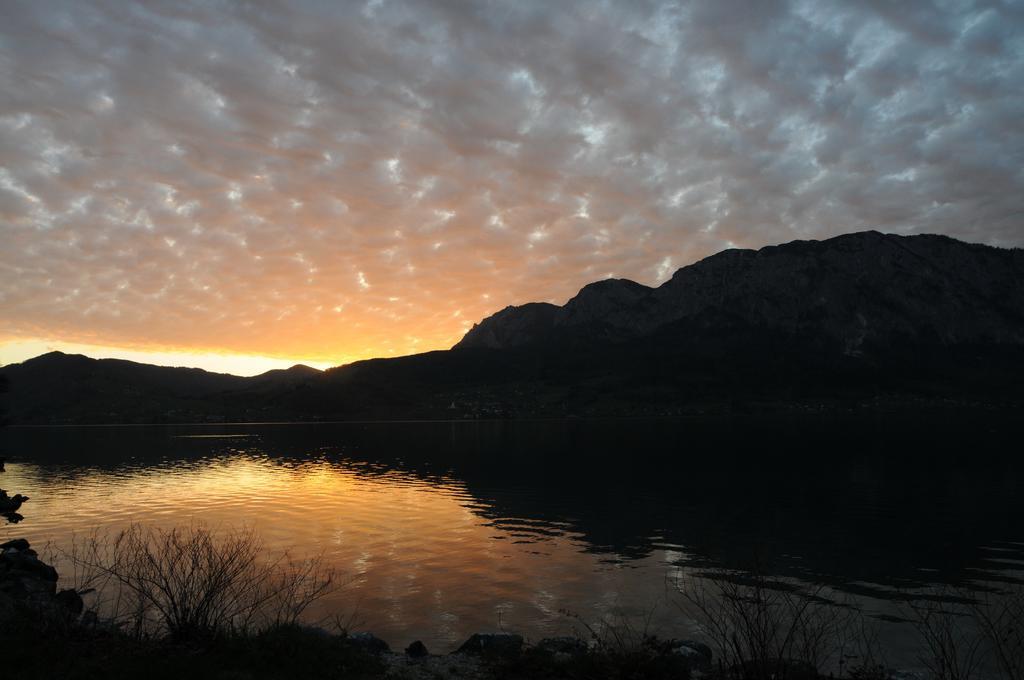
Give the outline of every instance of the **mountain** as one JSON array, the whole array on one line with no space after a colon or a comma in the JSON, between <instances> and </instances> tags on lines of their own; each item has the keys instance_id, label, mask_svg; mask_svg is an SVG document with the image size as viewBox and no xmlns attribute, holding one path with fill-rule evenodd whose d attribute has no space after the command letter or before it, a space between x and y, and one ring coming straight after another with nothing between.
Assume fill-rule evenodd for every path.
<instances>
[{"instance_id":1,"label":"mountain","mask_svg":"<svg viewBox=\"0 0 1024 680\"><path fill-rule=\"evenodd\" d=\"M397 358L362 361L321 372L302 365L249 378L52 353L0 370L10 383L7 408L12 424L357 419L640 415L762 410L821 410L938 405L966 406L1020 404L1024 389L1024 251L964 243L941 235L898 236L863 231L822 241L799 241L755 250L727 250L681 269L655 289L623 278L590 283L562 307L541 302L508 307L475 325L453 349Z\"/></svg>"},{"instance_id":2,"label":"mountain","mask_svg":"<svg viewBox=\"0 0 1024 680\"><path fill-rule=\"evenodd\" d=\"M549 303L528 303L520 306L509 306L490 317L484 323L475 325L455 347L483 347L494 348L513 347L530 343L546 336L552 331L557 313L562 309Z\"/></svg>"},{"instance_id":3,"label":"mountain","mask_svg":"<svg viewBox=\"0 0 1024 680\"><path fill-rule=\"evenodd\" d=\"M195 368L156 366L118 359L93 359L85 356L54 351L18 364L3 367L3 374L10 384L9 407L10 418L13 423L82 422L150 422L202 419L222 412L224 400L234 394L253 389L276 390L321 372L300 364L289 369L272 371L250 378L210 372Z\"/></svg>"},{"instance_id":4,"label":"mountain","mask_svg":"<svg viewBox=\"0 0 1024 680\"><path fill-rule=\"evenodd\" d=\"M267 371L252 378L251 382L256 384L271 385L278 385L284 383L296 384L308 380L320 374L321 370L302 364L297 364L285 369L275 369Z\"/></svg>"},{"instance_id":5,"label":"mountain","mask_svg":"<svg viewBox=\"0 0 1024 680\"><path fill-rule=\"evenodd\" d=\"M523 323L522 318L535 316L529 306L506 308L472 328L455 348L478 347L510 348L583 335L622 340L643 337L676 322L730 318L737 324L830 342L849 354L912 344L962 345L971 343L1019 345L1024 342L1024 252L963 243L948 237L930 235L898 236L869 231L818 241L800 241L754 250L729 249L681 269L656 289L619 278L588 285L562 307L545 306L543 322Z\"/></svg>"}]
</instances>

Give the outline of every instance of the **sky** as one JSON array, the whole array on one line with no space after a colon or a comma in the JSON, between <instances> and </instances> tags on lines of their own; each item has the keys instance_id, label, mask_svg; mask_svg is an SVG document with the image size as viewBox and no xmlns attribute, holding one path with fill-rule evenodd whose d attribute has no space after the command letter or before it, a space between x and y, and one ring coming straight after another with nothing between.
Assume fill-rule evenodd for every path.
<instances>
[{"instance_id":1,"label":"sky","mask_svg":"<svg viewBox=\"0 0 1024 680\"><path fill-rule=\"evenodd\" d=\"M694 2L559 0L458 1L146 2L8 0L0 4L0 365L54 349L248 374L300 362L320 367L449 347L475 322L508 305L540 300L562 304L587 282L617 276L656 286L680 267L728 247L753 247L869 229L898 233L937 233L998 246L1024 246L1024 2L698 0Z\"/></svg>"}]
</instances>

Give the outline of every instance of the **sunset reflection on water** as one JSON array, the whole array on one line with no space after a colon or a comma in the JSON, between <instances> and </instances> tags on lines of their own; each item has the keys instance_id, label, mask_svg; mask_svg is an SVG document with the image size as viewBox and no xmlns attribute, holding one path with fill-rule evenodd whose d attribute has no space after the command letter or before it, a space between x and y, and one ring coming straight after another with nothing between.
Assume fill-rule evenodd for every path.
<instances>
[{"instance_id":1,"label":"sunset reflection on water","mask_svg":"<svg viewBox=\"0 0 1024 680\"><path fill-rule=\"evenodd\" d=\"M664 626L675 629L681 626L665 605L664 582L679 551L667 550L627 567L586 551L586 544L564 524L515 517L487 518L488 507L468 492L463 482L443 476L426 478L357 461L295 460L276 461L265 455L238 451L215 457L104 469L39 465L28 462L9 464L4 485L30 496L21 525L0 529L2 536L25 536L53 556L59 571L64 564L59 552L93 531L114 532L132 523L164 528L198 521L216 529L251 527L260 535L270 555L285 552L294 557L322 554L345 585L316 606L309 616L315 620L348 622L355 628L371 630L397 647L421 638L432 648L445 651L473 632L503 628L538 636L570 632L576 624L571 612L592 621L606 615L661 613Z\"/></svg>"},{"instance_id":2,"label":"sunset reflection on water","mask_svg":"<svg viewBox=\"0 0 1024 680\"><path fill-rule=\"evenodd\" d=\"M799 585L827 588L837 602L855 601L883 626L881 634L895 655L914 656L911 628L898 624L899 602L906 594L951 584L992 584L1021 578L1024 550L1018 517L1024 516L1024 460L1008 454L1006 425L1000 421L849 419L733 420L445 422L18 428L0 430L0 447L9 460L0 486L30 496L21 524L0 526L0 539L26 537L68 575L61 551L92 531L115 532L134 523L164 527L200 522L215 529L253 528L271 557L286 552L294 558L322 555L344 586L310 611L310 621L372 631L399 649L419 638L434 652L450 651L473 632L508 630L533 639L576 631L605 619L647 627L661 636L697 635L672 586L676 576L757 569Z\"/></svg>"}]
</instances>

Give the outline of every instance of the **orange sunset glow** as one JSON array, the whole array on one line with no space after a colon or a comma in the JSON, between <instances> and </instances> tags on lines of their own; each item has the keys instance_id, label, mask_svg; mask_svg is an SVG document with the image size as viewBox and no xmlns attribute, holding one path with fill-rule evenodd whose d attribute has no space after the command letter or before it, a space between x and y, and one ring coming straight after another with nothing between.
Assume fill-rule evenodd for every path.
<instances>
[{"instance_id":1,"label":"orange sunset glow","mask_svg":"<svg viewBox=\"0 0 1024 680\"><path fill-rule=\"evenodd\" d=\"M324 366L451 347L474 323L510 304L541 300L562 304L587 282L619 276L655 286L684 265L728 247L750 247L870 228L903 233L937 232L996 245L1020 244L1016 180L997 169L1012 166L1012 102L1011 38L990 13L952 18L961 33L954 50L938 42L945 28L925 22L909 28L868 11L770 7L736 11L726 3L581 5L509 3L504 6L384 3L182 6L141 3L125 6L83 3L6 5L3 12L0 120L0 364L21 360L50 348L247 373L298 362ZM788 36L819 36L796 52ZM749 29L765 41L736 39Z\"/></svg>"}]
</instances>

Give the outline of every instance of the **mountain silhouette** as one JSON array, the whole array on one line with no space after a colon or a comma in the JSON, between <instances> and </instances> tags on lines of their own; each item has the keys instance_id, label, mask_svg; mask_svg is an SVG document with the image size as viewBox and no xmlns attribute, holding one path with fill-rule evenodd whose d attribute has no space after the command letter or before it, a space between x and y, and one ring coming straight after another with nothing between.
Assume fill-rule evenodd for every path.
<instances>
[{"instance_id":1,"label":"mountain silhouette","mask_svg":"<svg viewBox=\"0 0 1024 680\"><path fill-rule=\"evenodd\" d=\"M366 360L321 372L301 365L250 378L53 353L2 369L10 384L7 407L13 424L356 419L536 417L681 414L738 411L999 405L1016 404L1024 392L1024 250L996 248L933 235L899 236L864 231L821 241L800 241L754 250L727 250L683 268L656 289L621 278L590 283L562 307L541 302L508 307L475 325L453 349L390 359Z\"/></svg>"},{"instance_id":2,"label":"mountain silhouette","mask_svg":"<svg viewBox=\"0 0 1024 680\"><path fill-rule=\"evenodd\" d=\"M948 237L931 235L897 236L870 231L839 236L825 241L800 241L754 250L729 249L678 270L670 279L656 289L623 279L611 279L588 285L562 307L527 305L504 309L472 328L455 347L509 348L578 334L618 340L646 336L669 324L682 321L713 324L724 315L748 326L830 342L850 354L907 343L954 345L972 343L1021 344L1024 340L1024 252L963 243Z\"/></svg>"},{"instance_id":3,"label":"mountain silhouette","mask_svg":"<svg viewBox=\"0 0 1024 680\"><path fill-rule=\"evenodd\" d=\"M210 372L201 369L157 366L116 359L93 359L85 356L54 351L17 364L4 367L3 372L11 384L8 409L12 423L157 422L167 420L201 420L223 413L224 400L241 391L278 391L320 372L307 366L298 365L289 369L269 371L251 378Z\"/></svg>"}]
</instances>

